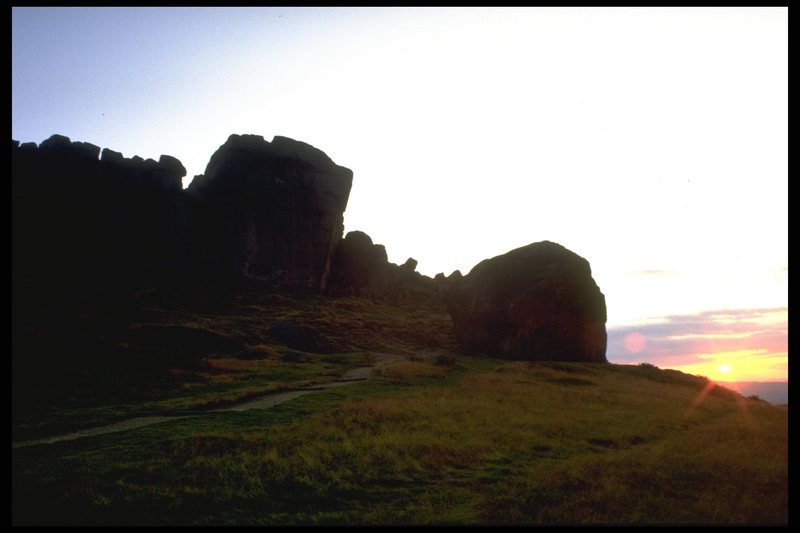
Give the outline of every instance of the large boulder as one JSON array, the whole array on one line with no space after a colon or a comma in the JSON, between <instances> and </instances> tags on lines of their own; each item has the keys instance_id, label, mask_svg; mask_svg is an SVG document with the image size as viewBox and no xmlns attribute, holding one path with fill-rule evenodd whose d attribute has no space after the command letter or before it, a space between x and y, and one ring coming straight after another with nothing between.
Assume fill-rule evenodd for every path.
<instances>
[{"instance_id":1,"label":"large boulder","mask_svg":"<svg viewBox=\"0 0 800 533\"><path fill-rule=\"evenodd\" d=\"M464 351L514 359L605 362L606 358L606 308L604 296L593 279L588 261L555 242L544 241L519 248L479 263L466 277L453 276L446 297L448 310L452 318L458 342Z\"/></svg>"},{"instance_id":2,"label":"large boulder","mask_svg":"<svg viewBox=\"0 0 800 533\"><path fill-rule=\"evenodd\" d=\"M343 232L343 213L346 207L352 183L352 171L337 165L321 151L305 143L282 137L275 137L271 143L256 135L231 135L212 157L203 175L195 177L188 190L192 205L193 227L196 237L208 260L225 274L263 280L285 288L306 288L323 291L327 284L333 254Z\"/></svg>"},{"instance_id":3,"label":"large boulder","mask_svg":"<svg viewBox=\"0 0 800 533\"><path fill-rule=\"evenodd\" d=\"M347 234L337 247L332 264L330 281L326 292L332 296L351 295L365 295L375 299L396 302L414 294L424 294L432 297L436 296L436 284L433 279L416 272L417 261L410 257L402 266L389 262L385 246L373 243L369 235L360 231L352 231Z\"/></svg>"},{"instance_id":4,"label":"large boulder","mask_svg":"<svg viewBox=\"0 0 800 533\"><path fill-rule=\"evenodd\" d=\"M372 286L385 276L389 266L387 252L383 245L374 244L369 235L360 231L350 231L337 246L333 260L328 292L333 295L354 294Z\"/></svg>"}]
</instances>

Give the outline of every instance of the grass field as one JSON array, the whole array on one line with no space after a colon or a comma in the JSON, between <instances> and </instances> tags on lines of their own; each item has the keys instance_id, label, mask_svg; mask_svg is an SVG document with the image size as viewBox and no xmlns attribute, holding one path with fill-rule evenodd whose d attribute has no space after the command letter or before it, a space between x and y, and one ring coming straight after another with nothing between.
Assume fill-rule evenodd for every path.
<instances>
[{"instance_id":1,"label":"grass field","mask_svg":"<svg viewBox=\"0 0 800 533\"><path fill-rule=\"evenodd\" d=\"M466 358L451 366L408 360L387 368L372 381L304 397L266 411L212 414L123 433L13 451L14 523L23 524L428 524L630 523L785 523L788 519L787 410L717 388L700 401L705 387L703 380L649 368L608 365L525 363Z\"/></svg>"},{"instance_id":2,"label":"grass field","mask_svg":"<svg viewBox=\"0 0 800 533\"><path fill-rule=\"evenodd\" d=\"M347 369L370 363L374 351L405 354L396 364L377 368L369 381L312 393L264 411L209 413L131 431L12 450L12 524L157 525L410 524L669 523L788 523L788 410L710 385L706 379L644 365L515 362L453 355L441 309L391 306L349 298L324 303L312 298L305 303L258 301L204 314L162 306L160 320L199 327L217 313L214 328L242 341L242 352L206 358L203 364L173 376L182 386L155 385L147 397L116 403L115 418L148 412L177 412L240 399L257 389L275 390L339 376ZM308 324L351 351L325 355L294 352L259 333L272 322L287 317ZM43 422L66 418L71 428L101 422L103 409L112 409L98 398L57 411L28 410L19 433Z\"/></svg>"},{"instance_id":3,"label":"grass field","mask_svg":"<svg viewBox=\"0 0 800 533\"><path fill-rule=\"evenodd\" d=\"M370 363L366 350L404 354L450 352L454 347L449 316L441 305L433 305L428 299L410 298L399 304L389 305L359 298L288 297L280 294L263 294L256 291L207 292L179 291L140 291L132 295L128 304L111 316L105 308L76 311L56 324L45 320L31 320L16 332L13 359L12 439L17 440L37 438L138 416L167 413L172 414L227 405L259 395L331 381L350 369ZM131 330L153 325L210 332L240 347L209 356L201 343L177 359L165 350L137 344L129 338ZM310 353L286 345L268 336L270 326L286 320L305 326L327 345L337 348L336 353Z\"/></svg>"}]
</instances>

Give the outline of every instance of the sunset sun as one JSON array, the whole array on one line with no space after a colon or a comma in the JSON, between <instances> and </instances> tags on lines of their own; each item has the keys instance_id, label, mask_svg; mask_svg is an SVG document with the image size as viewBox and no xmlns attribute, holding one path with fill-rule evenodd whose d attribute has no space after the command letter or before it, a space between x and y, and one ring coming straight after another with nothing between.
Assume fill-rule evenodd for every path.
<instances>
[{"instance_id":1,"label":"sunset sun","mask_svg":"<svg viewBox=\"0 0 800 533\"><path fill-rule=\"evenodd\" d=\"M728 364L722 364L718 366L718 371L723 374L725 374L729 373L732 369L732 367Z\"/></svg>"}]
</instances>

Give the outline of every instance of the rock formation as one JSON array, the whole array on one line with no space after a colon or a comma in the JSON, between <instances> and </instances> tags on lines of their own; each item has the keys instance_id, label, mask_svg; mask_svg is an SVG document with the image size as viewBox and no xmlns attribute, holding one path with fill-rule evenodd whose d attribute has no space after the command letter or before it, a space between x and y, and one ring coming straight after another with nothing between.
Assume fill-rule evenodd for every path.
<instances>
[{"instance_id":1,"label":"rock formation","mask_svg":"<svg viewBox=\"0 0 800 533\"><path fill-rule=\"evenodd\" d=\"M374 244L369 235L360 231L350 231L339 244L335 252L331 274L329 293L334 294L352 294L375 285L383 278L385 278L389 263L385 246Z\"/></svg>"},{"instance_id":2,"label":"rock formation","mask_svg":"<svg viewBox=\"0 0 800 533\"><path fill-rule=\"evenodd\" d=\"M338 246L333 259L330 282L327 293L331 295L367 295L373 298L394 301L415 293L436 296L436 284L433 279L416 272L417 260L410 258L401 266L389 262L384 245L374 244L369 235L360 231L353 231L348 233Z\"/></svg>"},{"instance_id":3,"label":"rock formation","mask_svg":"<svg viewBox=\"0 0 800 533\"><path fill-rule=\"evenodd\" d=\"M346 207L352 183L352 171L337 165L321 151L307 144L283 137L275 137L271 143L256 135L231 135L212 157L204 174L195 178L188 189L192 207L193 223L208 257L227 273L264 279L282 287L298 287L323 290L327 284L333 253L343 233L343 213Z\"/></svg>"},{"instance_id":4,"label":"rock formation","mask_svg":"<svg viewBox=\"0 0 800 533\"><path fill-rule=\"evenodd\" d=\"M15 288L27 284L32 285L73 286L96 285L105 280L120 282L180 272L184 264L186 231L184 220L181 179L186 172L178 160L169 156L161 156L160 161L122 158L121 154L100 148L88 143L72 142L66 136L54 135L37 146L33 143L12 144L12 265Z\"/></svg>"},{"instance_id":5,"label":"rock formation","mask_svg":"<svg viewBox=\"0 0 800 533\"><path fill-rule=\"evenodd\" d=\"M278 289L303 289L335 295L362 295L391 302L408 296L445 299L461 346L467 351L512 358L605 361L605 299L592 278L588 261L550 241L533 244L480 263L466 277L457 271L447 278L440 274L435 281L416 272L417 261L410 257L402 266L389 262L385 248L360 231L351 232L342 240L343 218L352 183L352 172L310 145L279 136L268 142L256 135L232 135L213 155L204 174L196 177L187 191L180 184L186 170L177 159L163 154L158 160L124 157L118 152L55 135L38 145L12 141L12 285L15 316L70 304L82 297L98 308L115 303L114 289L124 285L134 288L171 279L206 286L210 281L253 280Z\"/></svg>"},{"instance_id":6,"label":"rock formation","mask_svg":"<svg viewBox=\"0 0 800 533\"><path fill-rule=\"evenodd\" d=\"M519 248L480 263L466 276L452 275L446 297L448 310L452 318L458 342L465 351L515 359L606 362L606 312L605 299L592 277L589 262L558 244L545 241Z\"/></svg>"},{"instance_id":7,"label":"rock formation","mask_svg":"<svg viewBox=\"0 0 800 533\"><path fill-rule=\"evenodd\" d=\"M159 159L125 158L118 152L54 135L40 144L12 142L12 264L15 292L32 289L49 296L57 286L69 287L72 293L83 294L87 288L102 293L107 286L147 283L191 277L207 282L217 274L225 274L227 278L256 278L281 288L308 288L319 291L326 285L333 253L343 231L343 216L352 183L352 171L334 164L324 153L307 144L277 136L271 143L256 135L233 135L212 157L204 175L198 176L187 191L183 189L181 179L187 172L179 160L163 154Z\"/></svg>"}]
</instances>

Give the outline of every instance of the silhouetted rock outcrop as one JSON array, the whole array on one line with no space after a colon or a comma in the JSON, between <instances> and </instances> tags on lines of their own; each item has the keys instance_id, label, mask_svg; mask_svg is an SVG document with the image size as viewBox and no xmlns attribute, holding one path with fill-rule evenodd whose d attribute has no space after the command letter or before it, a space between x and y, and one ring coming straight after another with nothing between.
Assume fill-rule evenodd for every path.
<instances>
[{"instance_id":1,"label":"silhouetted rock outcrop","mask_svg":"<svg viewBox=\"0 0 800 533\"><path fill-rule=\"evenodd\" d=\"M310 145L278 136L271 143L256 135L232 135L213 155L204 174L196 177L187 191L181 187L186 168L174 157L163 155L158 160L130 157L56 134L38 145L12 141L12 269L15 317L24 303L24 313L70 305L77 298L114 305L116 287L124 285L134 288L171 279L205 285L214 280L259 280L259 284L282 289L308 289L334 295L360 295L393 302L411 296L445 299L463 349L511 358L604 361L606 345L605 299L592 278L588 262L559 245L548 242L532 244L478 264L466 277L457 272L434 280L416 272L417 261L410 257L402 266L389 262L385 248L360 231L351 232L342 240L343 217L352 184L352 172ZM272 332L294 346L310 333L283 326Z\"/></svg>"},{"instance_id":2,"label":"silhouetted rock outcrop","mask_svg":"<svg viewBox=\"0 0 800 533\"><path fill-rule=\"evenodd\" d=\"M184 266L186 233L181 180L186 171L178 160L163 155L160 162L121 158L121 154L104 150L100 160L100 148L89 143L73 142L61 135L53 135L38 147L31 142L12 146L12 264L15 290L27 287L69 287L81 295L85 288L116 284L180 273Z\"/></svg>"},{"instance_id":3,"label":"silhouetted rock outcrop","mask_svg":"<svg viewBox=\"0 0 800 533\"><path fill-rule=\"evenodd\" d=\"M466 351L516 359L606 362L606 312L605 299L592 277L589 262L558 244L545 241L519 248L480 263L466 276L454 275L447 294L447 306L452 318L459 344Z\"/></svg>"},{"instance_id":4,"label":"silhouetted rock outcrop","mask_svg":"<svg viewBox=\"0 0 800 533\"><path fill-rule=\"evenodd\" d=\"M360 231L350 231L339 244L336 249L332 266L329 290L329 294L353 294L376 284L385 277L389 264L386 250L383 245L374 244L369 235Z\"/></svg>"},{"instance_id":5,"label":"silhouetted rock outcrop","mask_svg":"<svg viewBox=\"0 0 800 533\"><path fill-rule=\"evenodd\" d=\"M212 157L204 174L195 178L188 189L191 203L192 225L206 257L224 273L262 279L283 287L300 287L323 290L327 284L332 257L343 231L343 213L346 207L352 183L352 171L337 165L321 151L307 144L283 137L275 137L271 143L256 135L231 135Z\"/></svg>"},{"instance_id":6,"label":"silhouetted rock outcrop","mask_svg":"<svg viewBox=\"0 0 800 533\"><path fill-rule=\"evenodd\" d=\"M328 294L335 295L367 295L377 299L397 300L414 293L424 293L432 296L436 295L436 284L433 279L416 272L417 261L411 257L402 265L390 263L384 245L374 244L372 240L365 232L353 231L347 234L337 247L334 257Z\"/></svg>"},{"instance_id":7,"label":"silhouetted rock outcrop","mask_svg":"<svg viewBox=\"0 0 800 533\"><path fill-rule=\"evenodd\" d=\"M167 280L222 280L254 278L280 288L308 288L319 291L326 285L333 253L343 231L343 216L352 183L352 171L334 164L324 153L307 144L278 136L271 143L256 135L234 135L211 157L205 175L199 176L186 191L181 186L186 170L178 159L164 154L156 161L139 157L125 158L118 152L55 134L40 144L12 142L12 261L15 295L28 302L36 294L57 297L61 287L70 295L106 294L108 287L123 285L134 286Z\"/></svg>"}]
</instances>

